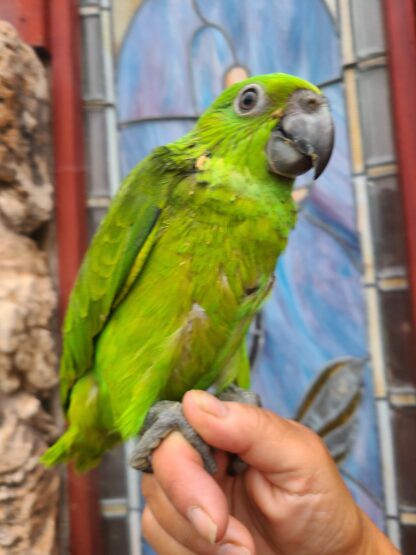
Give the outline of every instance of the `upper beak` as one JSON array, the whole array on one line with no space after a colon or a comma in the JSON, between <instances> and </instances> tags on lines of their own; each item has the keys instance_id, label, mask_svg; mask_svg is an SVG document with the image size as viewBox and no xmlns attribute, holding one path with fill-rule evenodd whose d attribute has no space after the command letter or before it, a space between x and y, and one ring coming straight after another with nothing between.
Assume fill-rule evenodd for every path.
<instances>
[{"instance_id":1,"label":"upper beak","mask_svg":"<svg viewBox=\"0 0 416 555\"><path fill-rule=\"evenodd\" d=\"M278 174L293 178L304 173L314 166L315 172L315 179L319 177L327 165L332 152L334 140L334 127L327 100L324 96L307 89L301 89L292 94L278 124L272 132L266 148L270 170Z\"/></svg>"}]
</instances>

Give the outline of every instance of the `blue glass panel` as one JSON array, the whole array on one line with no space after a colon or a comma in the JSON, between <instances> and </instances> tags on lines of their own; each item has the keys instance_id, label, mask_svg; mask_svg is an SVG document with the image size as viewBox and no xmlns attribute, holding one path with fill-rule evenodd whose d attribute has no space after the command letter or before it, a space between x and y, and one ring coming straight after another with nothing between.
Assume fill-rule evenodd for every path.
<instances>
[{"instance_id":1,"label":"blue glass panel","mask_svg":"<svg viewBox=\"0 0 416 555\"><path fill-rule=\"evenodd\" d=\"M143 555L155 555L155 553L145 540L143 540L142 547L142 549Z\"/></svg>"},{"instance_id":2,"label":"blue glass panel","mask_svg":"<svg viewBox=\"0 0 416 555\"><path fill-rule=\"evenodd\" d=\"M279 261L276 273L277 281L271 298L264 310L266 337L265 346L252 380L255 387L261 389L265 405L286 416L294 416L312 381L329 360L346 355L360 357L366 356L364 310L364 304L361 288L361 276L353 260L345 254L343 245L324 230L309 221L301 214L297 227L290 236L288 248ZM308 203L314 202L309 198Z\"/></svg>"},{"instance_id":3,"label":"blue glass panel","mask_svg":"<svg viewBox=\"0 0 416 555\"><path fill-rule=\"evenodd\" d=\"M202 27L196 32L192 42L192 59L193 79L196 103L198 114L206 109L224 88L224 76L228 68L233 65L234 60L230 46L223 34L218 29L211 27Z\"/></svg>"},{"instance_id":4,"label":"blue glass panel","mask_svg":"<svg viewBox=\"0 0 416 555\"><path fill-rule=\"evenodd\" d=\"M189 54L188 47L199 21L194 11L190 0L181 0L179 10L177 0L145 0L143 5L139 8L131 23L120 52L117 70L117 81L118 107L120 121L166 115L194 115L192 89L189 85Z\"/></svg>"},{"instance_id":5,"label":"blue glass panel","mask_svg":"<svg viewBox=\"0 0 416 555\"><path fill-rule=\"evenodd\" d=\"M324 88L323 90L329 101L335 125L335 144L334 151L328 166L313 188L313 194L315 198L315 205L320 212L325 212L327 220L331 220L331 224L339 230L344 229L344 233L351 235L356 233L356 221L354 197L350 171L350 158L347 123L345 115L345 102L342 84L338 83Z\"/></svg>"},{"instance_id":6,"label":"blue glass panel","mask_svg":"<svg viewBox=\"0 0 416 555\"><path fill-rule=\"evenodd\" d=\"M319 0L267 0L269 1L237 0L216 1L208 0L196 0L199 10L206 20L219 26L230 36L240 62L249 68L252 75L279 71L295 74L313 82L319 83L338 77L341 73L339 42L331 17Z\"/></svg>"},{"instance_id":7,"label":"blue glass panel","mask_svg":"<svg viewBox=\"0 0 416 555\"><path fill-rule=\"evenodd\" d=\"M142 122L133 124L121 130L120 137L121 170L123 176L127 175L133 167L156 147L172 142L186 134L194 125L194 121L177 119L179 120L163 120Z\"/></svg>"}]
</instances>

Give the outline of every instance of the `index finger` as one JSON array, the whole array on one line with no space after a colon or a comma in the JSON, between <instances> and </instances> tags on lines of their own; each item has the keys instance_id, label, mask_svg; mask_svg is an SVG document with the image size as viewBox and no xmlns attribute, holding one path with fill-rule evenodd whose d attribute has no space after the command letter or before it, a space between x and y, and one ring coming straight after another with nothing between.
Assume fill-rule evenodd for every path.
<instances>
[{"instance_id":1,"label":"index finger","mask_svg":"<svg viewBox=\"0 0 416 555\"><path fill-rule=\"evenodd\" d=\"M187 518L200 535L212 544L221 539L226 531L229 517L227 501L223 492L214 478L205 471L200 455L195 451L179 432L172 432L153 453L152 462L155 477L167 496L178 512Z\"/></svg>"},{"instance_id":2,"label":"index finger","mask_svg":"<svg viewBox=\"0 0 416 555\"><path fill-rule=\"evenodd\" d=\"M183 399L183 410L188 421L202 438L209 444L217 448L237 454L249 465L266 474L274 482L281 477L287 485L288 475L295 479L299 474L312 473L315 468L322 468L323 460L331 461L329 454L316 434L296 422L284 419L273 413L252 405L229 402L223 402L204 391L189 391Z\"/></svg>"}]
</instances>

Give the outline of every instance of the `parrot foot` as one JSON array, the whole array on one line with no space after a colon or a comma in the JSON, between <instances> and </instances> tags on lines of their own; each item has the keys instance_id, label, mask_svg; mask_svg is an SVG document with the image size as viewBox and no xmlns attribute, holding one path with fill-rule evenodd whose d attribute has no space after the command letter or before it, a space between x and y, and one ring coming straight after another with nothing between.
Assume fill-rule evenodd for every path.
<instances>
[{"instance_id":1,"label":"parrot foot","mask_svg":"<svg viewBox=\"0 0 416 555\"><path fill-rule=\"evenodd\" d=\"M213 453L213 449L197 434L184 417L181 403L172 401L159 401L151 408L146 418L141 431L139 440L130 459L129 464L134 468L148 473L152 472L151 456L153 452L166 437L175 430L180 432L184 437L198 452L202 458L205 469L211 474L216 474L217 466ZM261 406L260 397L255 393L241 388L233 384L216 396L223 401L231 401ZM230 453L230 460L227 470L228 475L236 475L242 473L248 466L236 455Z\"/></svg>"},{"instance_id":2,"label":"parrot foot","mask_svg":"<svg viewBox=\"0 0 416 555\"><path fill-rule=\"evenodd\" d=\"M250 391L244 389L234 384L232 384L229 386L219 394L217 396L220 400L225 401L230 401L237 402L245 404L251 404L260 407L262 406L260 397L257 393Z\"/></svg>"},{"instance_id":3,"label":"parrot foot","mask_svg":"<svg viewBox=\"0 0 416 555\"><path fill-rule=\"evenodd\" d=\"M180 432L184 437L198 452L202 458L205 469L211 474L215 474L217 467L212 450L193 429L186 420L183 413L181 403L172 401L160 401L151 408L147 416L142 429L139 440L130 459L129 464L134 468L148 473L152 472L151 456L153 452L166 437L175 430Z\"/></svg>"},{"instance_id":4,"label":"parrot foot","mask_svg":"<svg viewBox=\"0 0 416 555\"><path fill-rule=\"evenodd\" d=\"M245 404L250 404L260 407L262 406L260 397L257 393L243 389L233 383L217 396L220 400L225 401L239 402ZM234 454L229 454L229 463L227 469L227 474L233 476L241 474L247 468L247 464Z\"/></svg>"}]
</instances>

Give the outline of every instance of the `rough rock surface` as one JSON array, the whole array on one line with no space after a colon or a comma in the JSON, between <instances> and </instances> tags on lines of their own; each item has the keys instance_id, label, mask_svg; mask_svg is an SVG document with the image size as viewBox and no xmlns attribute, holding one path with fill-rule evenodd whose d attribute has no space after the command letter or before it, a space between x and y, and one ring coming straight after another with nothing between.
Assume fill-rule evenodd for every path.
<instances>
[{"instance_id":1,"label":"rough rock surface","mask_svg":"<svg viewBox=\"0 0 416 555\"><path fill-rule=\"evenodd\" d=\"M49 165L50 143L48 87L44 69L33 50L22 42L13 27L0 21L0 555L48 555L56 552L56 523L59 477L55 470L45 470L37 459L56 432L52 419L46 408L56 381L56 357L50 319L55 311L56 298L48 268L46 254L40 248L31 234L46 225L52 214L53 202Z\"/></svg>"}]
</instances>

